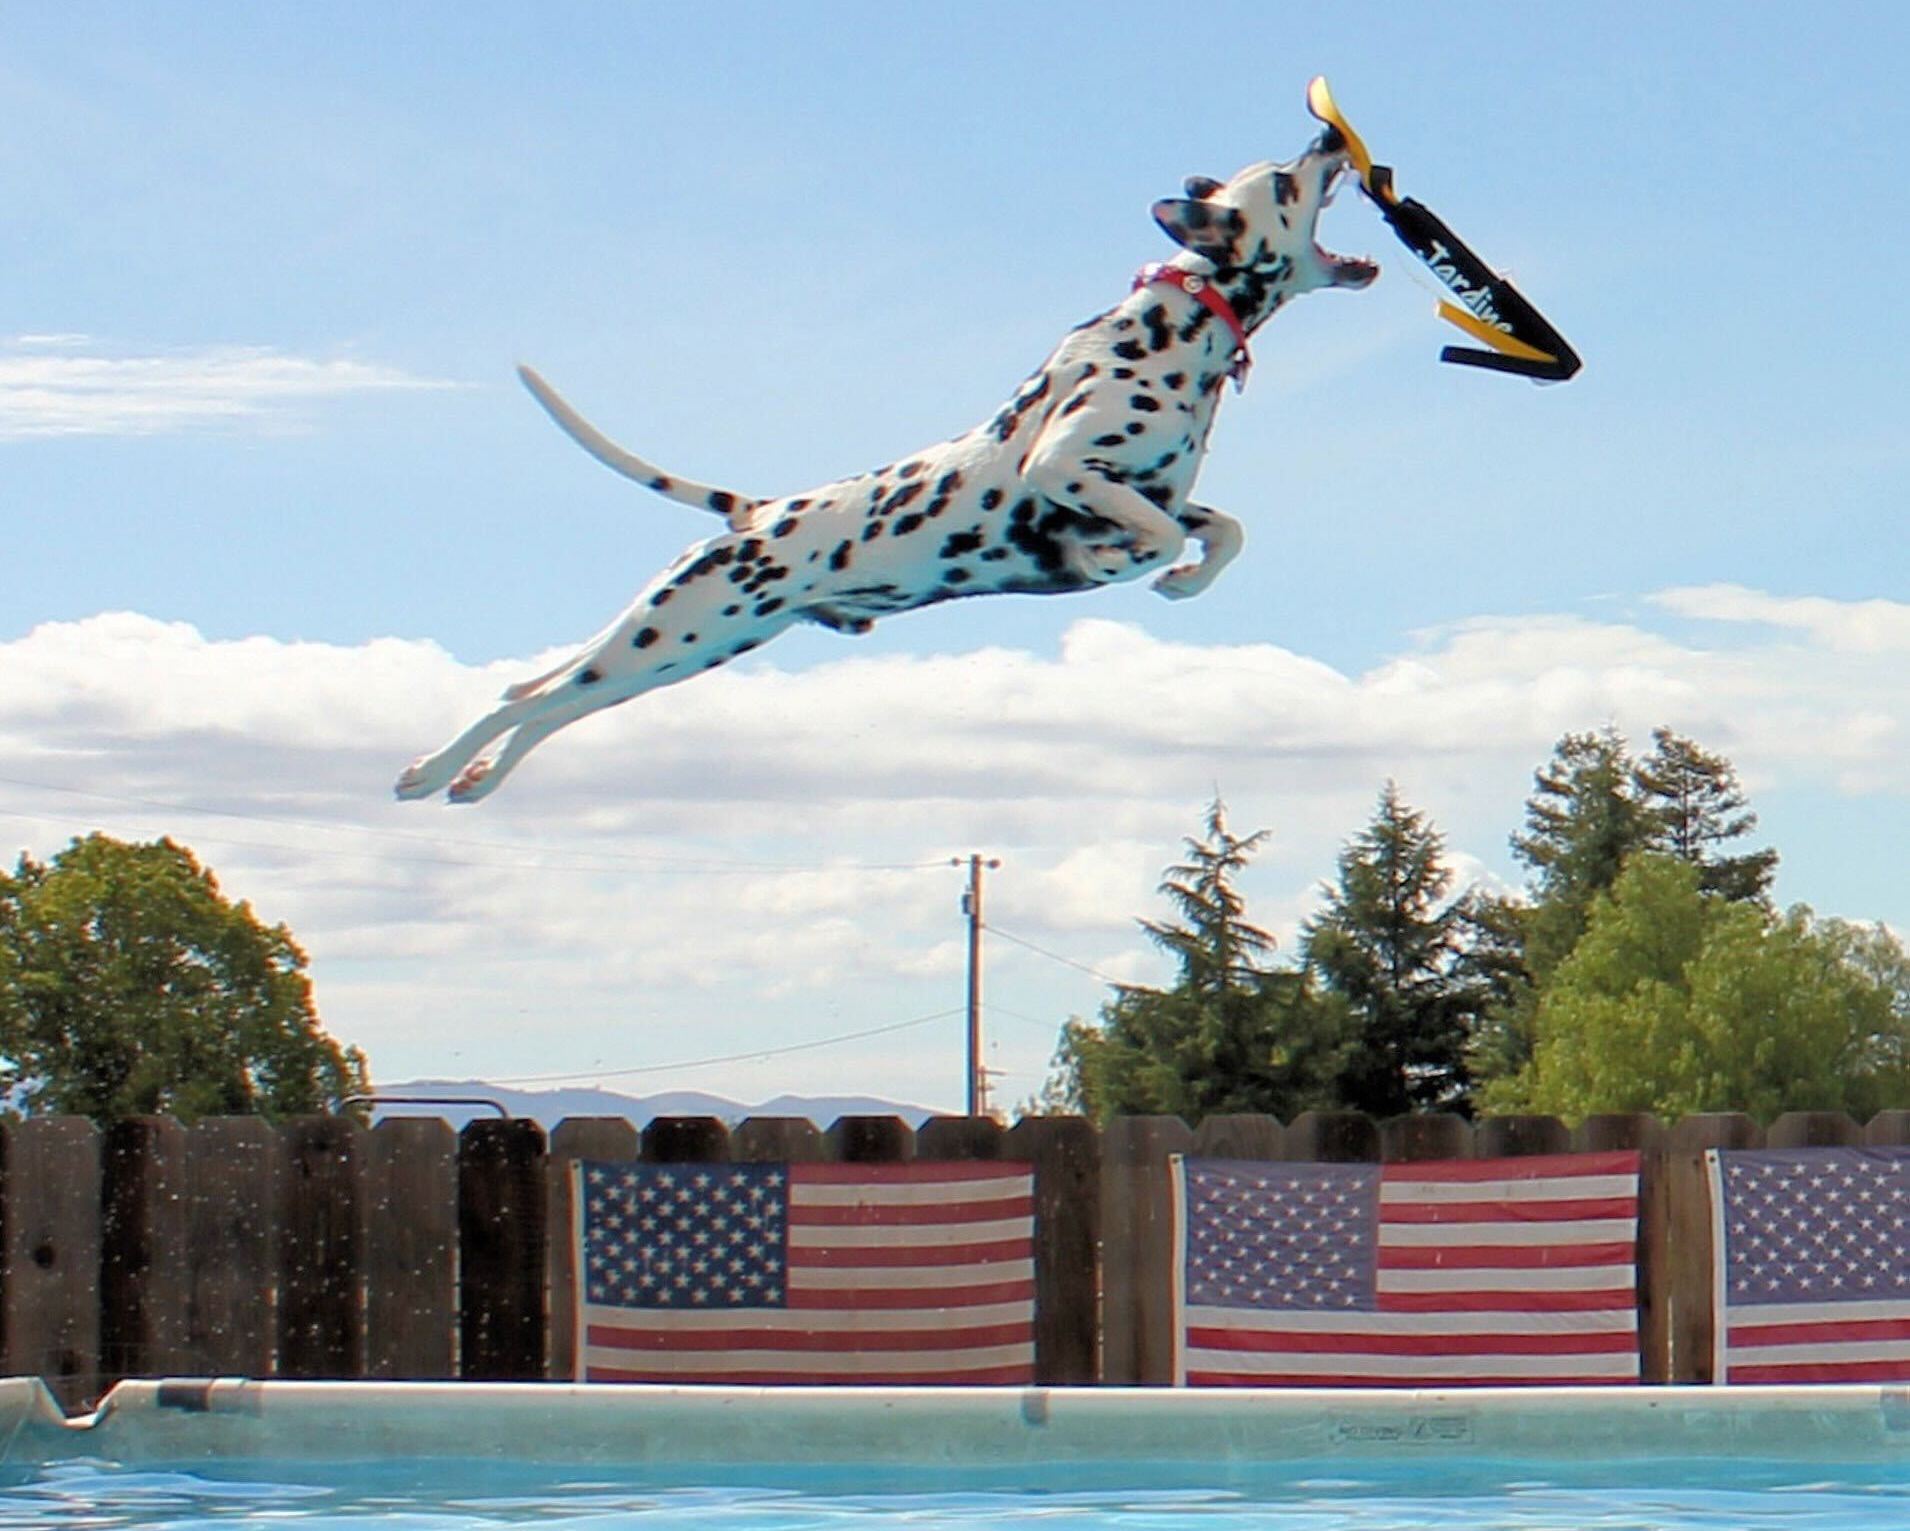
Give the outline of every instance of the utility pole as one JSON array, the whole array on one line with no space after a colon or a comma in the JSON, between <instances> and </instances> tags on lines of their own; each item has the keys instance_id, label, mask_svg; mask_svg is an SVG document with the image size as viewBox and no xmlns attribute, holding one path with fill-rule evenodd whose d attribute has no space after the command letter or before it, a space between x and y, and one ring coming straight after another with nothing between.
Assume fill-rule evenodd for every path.
<instances>
[{"instance_id":1,"label":"utility pole","mask_svg":"<svg viewBox=\"0 0 1910 1531\"><path fill-rule=\"evenodd\" d=\"M960 906L968 922L967 998L967 1069L966 1110L970 1117L985 1115L988 1109L988 1088L982 1048L981 994L981 934L983 927L983 903L982 874L984 868L995 869L1001 865L999 859L985 859L978 854L971 854L967 859L969 878ZM961 866L961 858L954 858L950 865Z\"/></svg>"}]
</instances>

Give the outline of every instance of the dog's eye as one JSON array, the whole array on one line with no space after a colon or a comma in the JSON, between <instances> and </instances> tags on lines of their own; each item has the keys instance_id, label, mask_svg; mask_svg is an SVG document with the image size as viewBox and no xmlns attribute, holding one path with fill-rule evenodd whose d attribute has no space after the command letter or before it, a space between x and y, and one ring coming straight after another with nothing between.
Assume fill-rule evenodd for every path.
<instances>
[{"instance_id":1,"label":"dog's eye","mask_svg":"<svg viewBox=\"0 0 1910 1531\"><path fill-rule=\"evenodd\" d=\"M1184 186L1187 196L1199 200L1208 198L1221 189L1223 183L1205 176L1191 176L1185 179Z\"/></svg>"}]
</instances>

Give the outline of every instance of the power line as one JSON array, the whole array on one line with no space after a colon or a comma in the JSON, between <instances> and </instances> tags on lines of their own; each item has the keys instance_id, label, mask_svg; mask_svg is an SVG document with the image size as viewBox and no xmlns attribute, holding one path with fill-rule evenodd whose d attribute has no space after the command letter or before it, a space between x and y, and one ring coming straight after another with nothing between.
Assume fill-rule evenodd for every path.
<instances>
[{"instance_id":1,"label":"power line","mask_svg":"<svg viewBox=\"0 0 1910 1531\"><path fill-rule=\"evenodd\" d=\"M963 1013L963 1006L945 1010L907 1020L825 1038L766 1049L757 1049L720 1056L674 1063L638 1066L609 1070L593 1070L565 1073L487 1078L487 1083L509 1085L607 1079L712 1066L719 1064L753 1060L820 1048L924 1025Z\"/></svg>"},{"instance_id":2,"label":"power line","mask_svg":"<svg viewBox=\"0 0 1910 1531\"><path fill-rule=\"evenodd\" d=\"M1114 987L1133 987L1121 981L1105 974L1094 968L1049 950L991 923L987 928L991 933L1060 964L1078 970Z\"/></svg>"}]
</instances>

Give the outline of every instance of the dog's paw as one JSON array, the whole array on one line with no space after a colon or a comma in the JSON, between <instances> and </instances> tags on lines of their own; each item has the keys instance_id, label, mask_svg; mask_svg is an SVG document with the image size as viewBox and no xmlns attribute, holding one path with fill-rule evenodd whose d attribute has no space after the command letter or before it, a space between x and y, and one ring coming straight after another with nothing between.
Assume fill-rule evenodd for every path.
<instances>
[{"instance_id":1,"label":"dog's paw","mask_svg":"<svg viewBox=\"0 0 1910 1531\"><path fill-rule=\"evenodd\" d=\"M412 801L431 796L444 785L443 779L433 767L431 757L421 757L401 773L394 785L394 794L400 801Z\"/></svg>"},{"instance_id":2,"label":"dog's paw","mask_svg":"<svg viewBox=\"0 0 1910 1531\"><path fill-rule=\"evenodd\" d=\"M480 759L466 766L452 781L446 790L447 800L454 804L466 804L479 801L494 788L487 784L492 772L492 762L487 759Z\"/></svg>"},{"instance_id":3,"label":"dog's paw","mask_svg":"<svg viewBox=\"0 0 1910 1531\"><path fill-rule=\"evenodd\" d=\"M1199 595L1211 584L1212 575L1202 563L1176 566L1164 572L1152 582L1152 588L1166 599L1183 600Z\"/></svg>"}]
</instances>

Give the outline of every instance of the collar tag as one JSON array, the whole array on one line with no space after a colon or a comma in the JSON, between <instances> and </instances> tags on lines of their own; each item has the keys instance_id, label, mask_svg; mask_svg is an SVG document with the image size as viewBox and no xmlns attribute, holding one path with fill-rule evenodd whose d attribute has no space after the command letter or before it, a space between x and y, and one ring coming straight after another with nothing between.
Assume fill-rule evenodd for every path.
<instances>
[{"instance_id":1,"label":"collar tag","mask_svg":"<svg viewBox=\"0 0 1910 1531\"><path fill-rule=\"evenodd\" d=\"M1153 262L1141 268L1134 278L1132 291L1151 285L1167 285L1175 287L1194 299L1225 324L1235 341L1230 374L1238 391L1242 391L1251 362L1247 333L1236 312L1221 290L1201 274L1160 262Z\"/></svg>"}]
</instances>

